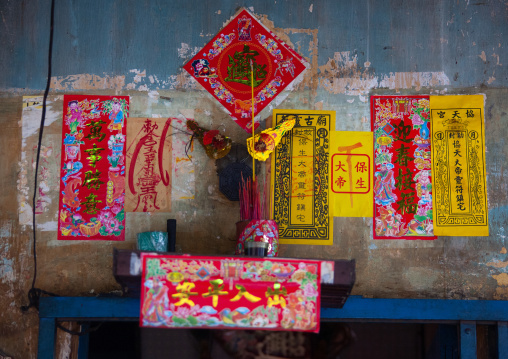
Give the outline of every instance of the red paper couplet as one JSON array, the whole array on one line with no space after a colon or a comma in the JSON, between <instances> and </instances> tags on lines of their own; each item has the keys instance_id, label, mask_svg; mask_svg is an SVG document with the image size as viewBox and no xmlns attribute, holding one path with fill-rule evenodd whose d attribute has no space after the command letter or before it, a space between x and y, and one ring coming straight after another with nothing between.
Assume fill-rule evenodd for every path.
<instances>
[{"instance_id":1,"label":"red paper couplet","mask_svg":"<svg viewBox=\"0 0 508 359\"><path fill-rule=\"evenodd\" d=\"M433 232L431 166L431 144L429 124L430 118L429 96L371 96L371 102L372 130L374 134L374 163L375 167L374 184L374 239L435 239Z\"/></svg>"},{"instance_id":2,"label":"red paper couplet","mask_svg":"<svg viewBox=\"0 0 508 359\"><path fill-rule=\"evenodd\" d=\"M125 145L126 123L129 107L129 96L105 96L65 95L64 99L62 137L62 147L58 233L58 240L108 240L123 241L125 236L125 215L124 208L125 186Z\"/></svg>"}]
</instances>

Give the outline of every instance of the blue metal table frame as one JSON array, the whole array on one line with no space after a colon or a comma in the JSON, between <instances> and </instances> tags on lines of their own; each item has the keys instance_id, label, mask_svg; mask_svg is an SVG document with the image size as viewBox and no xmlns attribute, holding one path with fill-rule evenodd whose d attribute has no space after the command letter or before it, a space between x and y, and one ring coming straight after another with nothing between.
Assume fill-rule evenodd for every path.
<instances>
[{"instance_id":1,"label":"blue metal table frame","mask_svg":"<svg viewBox=\"0 0 508 359\"><path fill-rule=\"evenodd\" d=\"M360 296L350 296L342 309L321 308L321 320L332 321L420 322L453 323L460 325L460 358L465 359L476 358L476 326L478 322L497 323L499 358L508 358L508 301L419 299L382 299L364 298ZM49 297L40 299L38 359L53 358L55 353L56 323L60 321L139 321L140 300L136 298L88 297ZM80 336L78 355L79 359L87 358L88 335Z\"/></svg>"}]
</instances>

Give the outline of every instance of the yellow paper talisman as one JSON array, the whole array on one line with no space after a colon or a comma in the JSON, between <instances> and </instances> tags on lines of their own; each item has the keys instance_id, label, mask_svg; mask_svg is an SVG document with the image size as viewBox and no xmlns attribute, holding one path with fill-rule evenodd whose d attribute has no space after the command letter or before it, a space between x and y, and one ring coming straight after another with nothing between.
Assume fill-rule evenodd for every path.
<instances>
[{"instance_id":1,"label":"yellow paper talisman","mask_svg":"<svg viewBox=\"0 0 508 359\"><path fill-rule=\"evenodd\" d=\"M431 96L430 100L432 127L432 151L433 209L434 233L439 236L488 236L488 215L486 181L484 119L484 95L469 95L467 96Z\"/></svg>"},{"instance_id":2,"label":"yellow paper talisman","mask_svg":"<svg viewBox=\"0 0 508 359\"><path fill-rule=\"evenodd\" d=\"M283 136L279 145L275 149L271 164L271 178L273 218L278 223L280 243L293 244L333 245L333 219L331 211L329 186L330 134L335 127L335 111L274 110L272 123L276 126L287 120L295 120L294 128Z\"/></svg>"},{"instance_id":3,"label":"yellow paper talisman","mask_svg":"<svg viewBox=\"0 0 508 359\"><path fill-rule=\"evenodd\" d=\"M373 132L339 131L331 131L330 165L331 183L330 181L331 195L331 201L333 209L333 216L338 217L373 217L373 166L372 162L373 148Z\"/></svg>"}]
</instances>

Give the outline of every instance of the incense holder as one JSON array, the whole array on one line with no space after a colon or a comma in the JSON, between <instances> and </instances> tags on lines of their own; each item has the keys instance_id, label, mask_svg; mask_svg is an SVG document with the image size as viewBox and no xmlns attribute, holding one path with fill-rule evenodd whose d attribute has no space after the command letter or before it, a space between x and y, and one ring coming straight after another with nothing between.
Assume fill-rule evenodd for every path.
<instances>
[{"instance_id":1,"label":"incense holder","mask_svg":"<svg viewBox=\"0 0 508 359\"><path fill-rule=\"evenodd\" d=\"M251 241L268 243L267 257L274 257L278 256L279 242L278 228L277 223L273 220L252 220L250 221L243 221L237 222L237 234L239 233L237 240L237 244L235 254L240 255L245 255L245 243Z\"/></svg>"}]
</instances>

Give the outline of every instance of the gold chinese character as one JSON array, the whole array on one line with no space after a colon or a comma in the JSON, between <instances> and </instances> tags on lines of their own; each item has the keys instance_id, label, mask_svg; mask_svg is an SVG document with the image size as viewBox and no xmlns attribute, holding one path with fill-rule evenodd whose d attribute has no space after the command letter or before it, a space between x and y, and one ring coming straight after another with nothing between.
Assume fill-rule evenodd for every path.
<instances>
[{"instance_id":1,"label":"gold chinese character","mask_svg":"<svg viewBox=\"0 0 508 359\"><path fill-rule=\"evenodd\" d=\"M97 208L97 204L103 202L100 200L96 200L97 197L98 196L92 193L90 195L86 197L84 202L81 203L86 206L84 207L86 208L82 211L89 214L96 214L98 210Z\"/></svg>"},{"instance_id":2,"label":"gold chinese character","mask_svg":"<svg viewBox=\"0 0 508 359\"><path fill-rule=\"evenodd\" d=\"M251 294L247 291L243 285L241 285L237 284L236 286L235 284L235 288L239 290L235 297L231 299L231 303L239 300L243 297L253 303L257 302L262 299L258 297Z\"/></svg>"},{"instance_id":3,"label":"gold chinese character","mask_svg":"<svg viewBox=\"0 0 508 359\"><path fill-rule=\"evenodd\" d=\"M282 287L280 283L274 283L274 287L273 291L272 288L268 287L267 291L265 294L268 299L268 307L271 307L275 305L279 305L283 308L287 307L286 306L286 300L283 296L283 295L287 295L287 291L286 288Z\"/></svg>"},{"instance_id":4,"label":"gold chinese character","mask_svg":"<svg viewBox=\"0 0 508 359\"><path fill-rule=\"evenodd\" d=\"M89 127L90 127L90 133L86 136L85 137L90 140L94 139L98 139L99 142L103 140L105 136L105 135L102 131L102 127L101 125L107 123L101 120L92 120L91 123L85 125Z\"/></svg>"},{"instance_id":5,"label":"gold chinese character","mask_svg":"<svg viewBox=\"0 0 508 359\"><path fill-rule=\"evenodd\" d=\"M228 293L227 291L223 291L224 286L223 284L223 280L221 279L217 279L215 280L210 280L211 287L210 285L208 288L208 293L206 293L202 295L204 298L212 296L213 302L212 300L213 307L216 307L218 303L218 296L221 295L227 295Z\"/></svg>"},{"instance_id":6,"label":"gold chinese character","mask_svg":"<svg viewBox=\"0 0 508 359\"><path fill-rule=\"evenodd\" d=\"M195 288L195 283L185 282L180 284L176 287L176 289L178 293L173 294L172 297L175 298L180 298L180 299L176 304L175 302L175 306L180 306L184 304L187 304L192 307L196 304L191 300L189 298L190 296L194 296L199 294L195 292L191 292L191 290Z\"/></svg>"},{"instance_id":7,"label":"gold chinese character","mask_svg":"<svg viewBox=\"0 0 508 359\"><path fill-rule=\"evenodd\" d=\"M104 182L100 180L100 177L102 173L96 169L95 173L92 171L86 171L85 174L85 180L83 186L87 186L88 190L92 188L96 190L100 188L100 185L104 183Z\"/></svg>"},{"instance_id":8,"label":"gold chinese character","mask_svg":"<svg viewBox=\"0 0 508 359\"><path fill-rule=\"evenodd\" d=\"M93 147L93 148L84 150L90 155L86 158L90 161L90 165L95 168L97 162L101 160L102 156L99 155L99 153L103 150L105 149L101 148L98 148L94 142Z\"/></svg>"}]
</instances>

